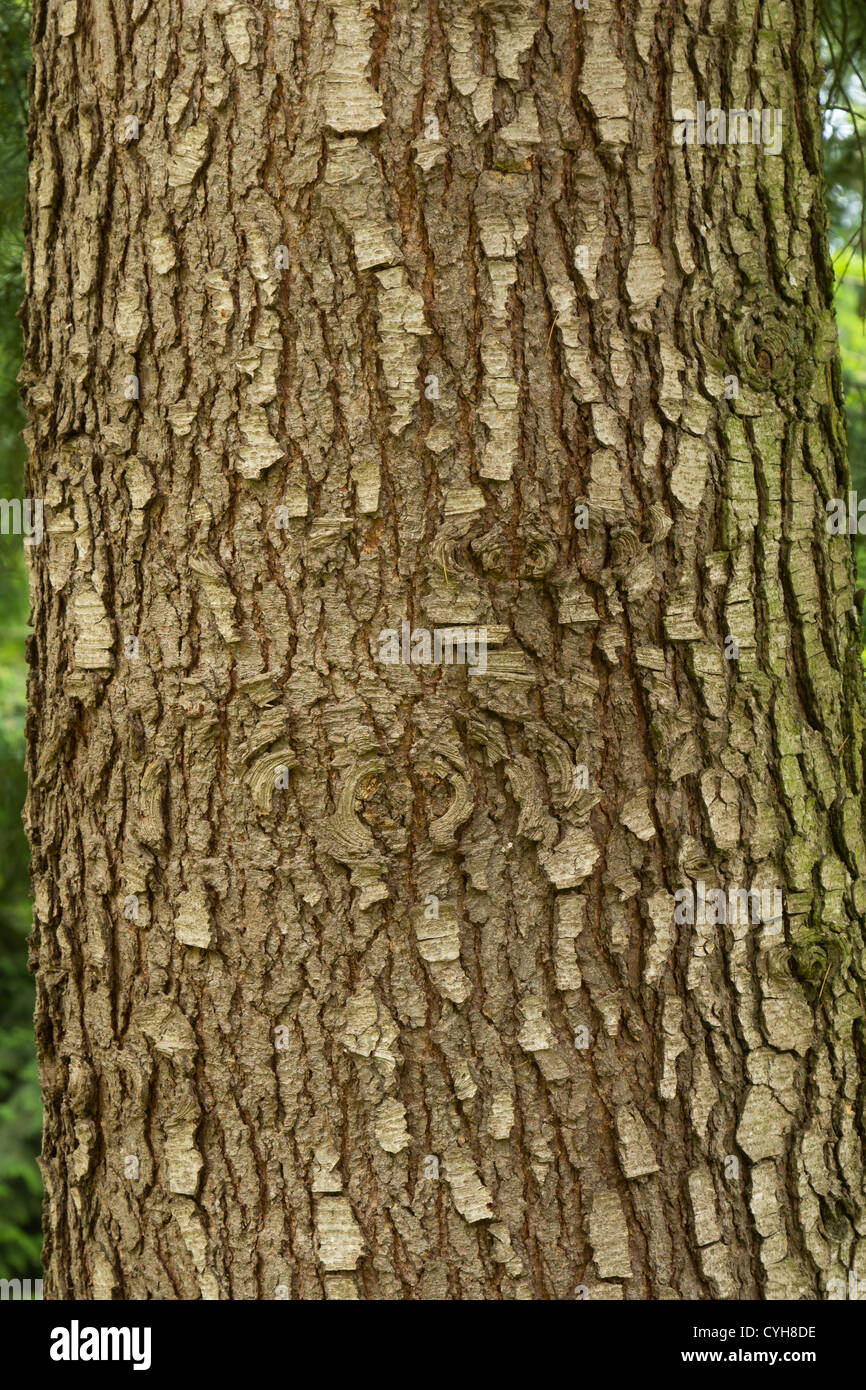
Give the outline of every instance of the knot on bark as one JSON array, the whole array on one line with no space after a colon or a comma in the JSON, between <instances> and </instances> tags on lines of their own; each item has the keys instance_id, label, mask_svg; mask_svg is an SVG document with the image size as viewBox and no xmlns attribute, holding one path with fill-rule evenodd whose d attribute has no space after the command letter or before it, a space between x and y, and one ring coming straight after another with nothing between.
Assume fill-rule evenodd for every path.
<instances>
[{"instance_id":1,"label":"knot on bark","mask_svg":"<svg viewBox=\"0 0 866 1390\"><path fill-rule=\"evenodd\" d=\"M733 349L739 374L752 389L764 392L771 390L782 391L808 383L811 379L812 353L815 326L813 313L806 306L784 304L771 299L742 307L733 328Z\"/></svg>"}]
</instances>

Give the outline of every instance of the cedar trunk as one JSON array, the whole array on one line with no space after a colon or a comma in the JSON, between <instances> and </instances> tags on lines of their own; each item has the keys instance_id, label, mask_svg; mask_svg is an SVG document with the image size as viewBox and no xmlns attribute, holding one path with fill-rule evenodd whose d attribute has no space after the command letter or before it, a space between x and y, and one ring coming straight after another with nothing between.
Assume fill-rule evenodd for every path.
<instances>
[{"instance_id":1,"label":"cedar trunk","mask_svg":"<svg viewBox=\"0 0 866 1390\"><path fill-rule=\"evenodd\" d=\"M810 0L720 5L554 0L133 0L35 0L25 328L31 495L44 501L46 537L33 546L29 793L44 1134L46 1296L57 1299L816 1299L866 1266L864 1182L863 707L850 537L827 532L826 502L847 495L848 472L823 201L815 14ZM771 113L782 140L684 144L674 118L699 104ZM473 661L426 660L422 630L482 629Z\"/></svg>"}]
</instances>

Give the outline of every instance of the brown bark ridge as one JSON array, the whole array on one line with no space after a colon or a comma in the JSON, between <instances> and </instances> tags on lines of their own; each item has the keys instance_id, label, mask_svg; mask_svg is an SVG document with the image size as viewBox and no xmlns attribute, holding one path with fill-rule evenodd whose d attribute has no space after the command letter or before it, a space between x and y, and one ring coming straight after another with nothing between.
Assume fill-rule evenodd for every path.
<instances>
[{"instance_id":1,"label":"brown bark ridge","mask_svg":"<svg viewBox=\"0 0 866 1390\"><path fill-rule=\"evenodd\" d=\"M29 773L44 1139L46 1297L109 1299L816 1299L866 1264L864 1186L863 708L850 539L827 534L825 505L849 486L822 191L815 12L809 0L655 3L555 0L91 0L35 0L25 330L31 490L45 500L47 535L33 550ZM699 105L778 115L777 128L724 144L674 126ZM424 642L450 628L487 640L451 662ZM761 893L782 911L748 916Z\"/></svg>"}]
</instances>

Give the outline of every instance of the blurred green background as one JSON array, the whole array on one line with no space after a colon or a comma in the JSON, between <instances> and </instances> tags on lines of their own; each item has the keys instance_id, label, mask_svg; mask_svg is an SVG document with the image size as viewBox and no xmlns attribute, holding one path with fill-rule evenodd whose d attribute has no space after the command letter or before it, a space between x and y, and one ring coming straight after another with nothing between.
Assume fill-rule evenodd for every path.
<instances>
[{"instance_id":1,"label":"blurred green background","mask_svg":"<svg viewBox=\"0 0 866 1390\"><path fill-rule=\"evenodd\" d=\"M20 537L0 536L0 1278L34 1278L39 1276L41 1186L36 1160L40 1142L40 1103L32 1036L33 989L26 965L29 918L27 850L20 820L24 796L25 641L28 605L26 574ZM832 247L837 273L837 312L841 339L853 486L861 497L866 496L866 239L863 225L866 185L866 10L863 0L825 0L822 12L822 42L828 77L824 88L825 150ZM24 294L21 269L25 168L29 14L28 0L0 0L0 498L24 498L25 451L19 433L24 423L15 385L20 361L20 329L16 315ZM857 542L860 583L866 588L866 539Z\"/></svg>"},{"instance_id":2,"label":"blurred green background","mask_svg":"<svg viewBox=\"0 0 866 1390\"><path fill-rule=\"evenodd\" d=\"M21 537L0 534L0 1278L39 1277L41 1182L35 1160L40 1148L40 1102L32 1032L33 988L26 964L26 940L30 925L27 847L20 819L26 786L23 762L25 699L24 643L27 632L28 602L26 572ZM20 434L24 421L16 386L21 350L20 324L16 316L23 298L21 229L26 163L27 78L29 65L29 5L15 0L0 0L0 498L23 498L26 452Z\"/></svg>"}]
</instances>

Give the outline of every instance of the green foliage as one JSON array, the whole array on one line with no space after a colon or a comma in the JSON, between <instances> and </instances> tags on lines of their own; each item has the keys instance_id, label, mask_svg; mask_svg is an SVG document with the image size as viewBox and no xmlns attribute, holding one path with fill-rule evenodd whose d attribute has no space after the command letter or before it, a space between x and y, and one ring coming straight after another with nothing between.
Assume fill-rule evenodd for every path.
<instances>
[{"instance_id":1,"label":"green foliage","mask_svg":"<svg viewBox=\"0 0 866 1390\"><path fill-rule=\"evenodd\" d=\"M836 311L840 337L852 485L859 498L866 497L866 9L861 0L820 0L821 47L827 76L822 95L824 118L824 158L830 226L830 238L837 278ZM866 540L855 541L859 587L866 588ZM866 605L863 606L864 641L866 641Z\"/></svg>"},{"instance_id":2,"label":"green foliage","mask_svg":"<svg viewBox=\"0 0 866 1390\"><path fill-rule=\"evenodd\" d=\"M837 279L835 308L842 352L843 381L846 406L848 445L853 487L860 497L866 497L866 283L863 264L859 257L853 257L848 253L839 253L835 259Z\"/></svg>"},{"instance_id":3,"label":"green foliage","mask_svg":"<svg viewBox=\"0 0 866 1390\"><path fill-rule=\"evenodd\" d=\"M822 50L827 76L822 96L825 126L824 161L833 250L851 247L862 263L866 258L866 226L863 219L866 206L866 50L866 11L861 0L822 0L820 15Z\"/></svg>"},{"instance_id":4,"label":"green foliage","mask_svg":"<svg viewBox=\"0 0 866 1390\"><path fill-rule=\"evenodd\" d=\"M20 818L26 787L23 763L25 699L24 641L27 619L27 586L22 547L18 539L0 536L0 1277L39 1277L41 1182L35 1159L39 1151L41 1123L40 1100L32 1031L33 988L26 964L26 939L30 924L27 846ZM0 0L0 497L24 497L25 448L19 434L24 422L16 385L21 349L17 312L23 298L21 263L23 244L22 223L26 161L27 79L29 64L29 7L18 0Z\"/></svg>"}]
</instances>

